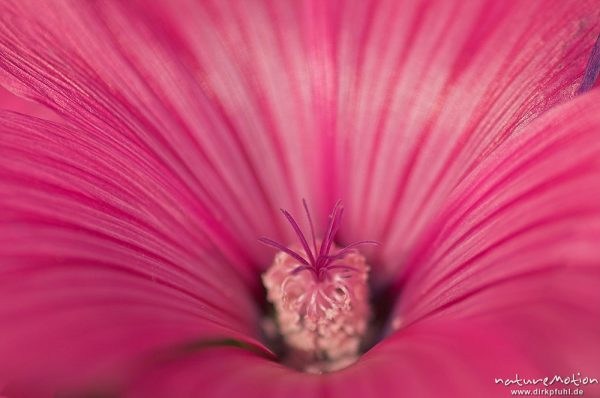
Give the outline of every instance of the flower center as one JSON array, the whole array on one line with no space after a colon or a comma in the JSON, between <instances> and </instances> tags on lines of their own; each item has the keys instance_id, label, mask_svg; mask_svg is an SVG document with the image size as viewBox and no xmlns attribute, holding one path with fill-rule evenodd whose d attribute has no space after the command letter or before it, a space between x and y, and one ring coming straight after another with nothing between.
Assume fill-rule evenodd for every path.
<instances>
[{"instance_id":1,"label":"flower center","mask_svg":"<svg viewBox=\"0 0 600 398\"><path fill-rule=\"evenodd\" d=\"M364 258L357 250L358 246L378 243L371 241L358 241L339 250L333 242L340 224L343 209L340 202L336 203L323 239L317 241L309 212L305 200L303 202L311 232L312 248L289 211L282 210L298 237L300 243L287 247L266 238L261 238L260 242L279 249L271 266L262 277L268 300L275 306L277 326L287 346L289 364L309 372L318 373L340 369L354 362L358 356L361 340L366 333L370 315L368 277L369 268Z\"/></svg>"}]
</instances>

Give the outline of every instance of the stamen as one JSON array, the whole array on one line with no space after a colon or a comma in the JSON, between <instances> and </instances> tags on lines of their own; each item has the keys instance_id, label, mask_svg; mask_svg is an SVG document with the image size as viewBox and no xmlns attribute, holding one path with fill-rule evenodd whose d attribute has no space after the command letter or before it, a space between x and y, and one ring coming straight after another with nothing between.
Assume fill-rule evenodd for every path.
<instances>
[{"instance_id":1,"label":"stamen","mask_svg":"<svg viewBox=\"0 0 600 398\"><path fill-rule=\"evenodd\" d=\"M301 255L294 251L278 243L267 238L262 237L258 239L262 243L279 249L284 252L293 257L300 262L307 265L309 264L307 260L304 259Z\"/></svg>"},{"instance_id":2,"label":"stamen","mask_svg":"<svg viewBox=\"0 0 600 398\"><path fill-rule=\"evenodd\" d=\"M309 247L304 235L298 225L293 218L290 213L282 209L280 210L288 220L292 226L298 237L304 249L304 251L307 255L311 264L315 264L315 260L312 252Z\"/></svg>"},{"instance_id":3,"label":"stamen","mask_svg":"<svg viewBox=\"0 0 600 398\"><path fill-rule=\"evenodd\" d=\"M317 248L316 237L314 229L314 227L310 213L308 209L307 203L305 199L302 199L304 210L305 208L305 213L307 217L309 223L311 234L313 244L314 252L317 253Z\"/></svg>"},{"instance_id":4,"label":"stamen","mask_svg":"<svg viewBox=\"0 0 600 398\"><path fill-rule=\"evenodd\" d=\"M336 203L329 219L329 223L323 239L317 240L313 223L305 199L303 205L311 232L312 248L299 226L289 211L281 210L297 235L299 243L290 248L267 238L258 239L263 243L279 250L271 267L263 276L263 283L267 290L267 297L276 309L278 329L289 349L288 361L292 365L314 373L336 370L353 362L357 358L362 336L366 333L370 312L368 301L368 277L369 267L357 248L363 245L378 245L376 241L359 241L340 249L335 246L334 240L341 223L343 208L340 201Z\"/></svg>"}]
</instances>

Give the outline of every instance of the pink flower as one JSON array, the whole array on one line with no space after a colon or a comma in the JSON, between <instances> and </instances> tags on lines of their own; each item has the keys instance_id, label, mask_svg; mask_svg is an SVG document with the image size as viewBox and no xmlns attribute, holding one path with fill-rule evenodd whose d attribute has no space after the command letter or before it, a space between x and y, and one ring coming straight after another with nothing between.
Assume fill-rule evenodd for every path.
<instances>
[{"instance_id":1,"label":"pink flower","mask_svg":"<svg viewBox=\"0 0 600 398\"><path fill-rule=\"evenodd\" d=\"M362 1L59 1L13 0L0 3L0 83L22 99L4 96L0 119L0 394L10 397L82 396L181 397L433 397L510 396L510 388L494 381L572 375L600 379L600 92L595 88L600 56L594 44L600 30L599 0ZM266 296L260 278L273 262L274 252L256 242L261 235L292 246L298 238L278 211L279 206L301 215L303 196L308 200L318 238L322 240L333 203L341 198L347 211L336 238L337 246L372 238L381 246L359 248L370 267L370 331L376 343L345 369L315 376L282 364L279 350L265 334ZM599 385L582 386L586 396L600 396Z\"/></svg>"}]
</instances>

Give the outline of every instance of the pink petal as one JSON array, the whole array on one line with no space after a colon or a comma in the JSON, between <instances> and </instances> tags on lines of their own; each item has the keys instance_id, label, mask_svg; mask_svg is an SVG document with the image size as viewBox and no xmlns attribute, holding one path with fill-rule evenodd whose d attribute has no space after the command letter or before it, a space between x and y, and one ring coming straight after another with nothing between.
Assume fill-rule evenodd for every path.
<instances>
[{"instance_id":1,"label":"pink petal","mask_svg":"<svg viewBox=\"0 0 600 398\"><path fill-rule=\"evenodd\" d=\"M224 115L220 105L205 82L189 43L180 40L196 39L197 34L181 38L180 20L163 25L152 18L166 18L169 14L150 5L125 2L102 3L82 2L78 4L25 2L1 5L0 68L4 70L5 80L12 90L49 106L68 121L85 131L86 135L104 143L113 143L153 162L154 171L170 183L179 196L176 203L188 223L220 250L234 268L256 287L259 281L253 268L257 266L256 253L263 252L264 266L268 264L266 252L255 240L261 234L272 235L274 210L281 200L271 201L264 188L271 176L255 169L254 162L268 160L263 154L247 154L257 137L248 136L240 137L239 127L231 125L232 115ZM283 192L276 184L270 184L275 192ZM192 28L203 24L193 23Z\"/></svg>"},{"instance_id":2,"label":"pink petal","mask_svg":"<svg viewBox=\"0 0 600 398\"><path fill-rule=\"evenodd\" d=\"M193 355L185 360L165 362L137 376L127 390L126 396L156 398L176 396L182 398L202 396L217 398L236 396L268 398L297 396L310 397L421 397L425 398L442 397L479 396L500 397L508 395L506 387L494 385L494 377L514 377L514 366L518 366L518 371L527 373L530 368L523 360L524 356L512 347L504 345L500 335L493 330L474 328L472 324L463 322L439 321L413 327L387 340L369 352L355 364L341 371L322 375L313 375L294 371L250 352L232 348L218 348Z\"/></svg>"},{"instance_id":3,"label":"pink petal","mask_svg":"<svg viewBox=\"0 0 600 398\"><path fill-rule=\"evenodd\" d=\"M487 330L498 331L504 343L517 348L538 372L561 372L584 371L589 374L600 373L600 347L596 337L600 332L600 245L600 107L600 91L596 90L552 111L500 145L495 156L483 160L468 178L457 186L436 223L431 225L414 257L410 259L396 315L398 324L408 328L427 319L463 319Z\"/></svg>"},{"instance_id":4,"label":"pink petal","mask_svg":"<svg viewBox=\"0 0 600 398\"><path fill-rule=\"evenodd\" d=\"M239 396L251 398L266 397L264 398L297 396L306 397L320 397L323 393L323 380L320 376L301 373L274 362L265 359L249 351L236 348L226 348L222 347L204 351L176 361L166 361L147 371L138 374L124 395L130 397L177 397L182 398L204 396L213 398Z\"/></svg>"},{"instance_id":5,"label":"pink petal","mask_svg":"<svg viewBox=\"0 0 600 398\"><path fill-rule=\"evenodd\" d=\"M169 181L154 173L152 165L119 145L98 141L77 129L2 111L0 118L0 322L0 381L8 381L7 393L38 395L60 387L124 375L124 367L142 363L156 353L207 339L235 338L256 345L257 311L247 287L214 247L197 234L183 212L185 201L179 206Z\"/></svg>"},{"instance_id":6,"label":"pink petal","mask_svg":"<svg viewBox=\"0 0 600 398\"><path fill-rule=\"evenodd\" d=\"M494 156L483 160L471 174L456 187L436 222L431 225L418 246L403 277L407 282L401 303L409 318L418 318L472 288L523 274L559 267L565 271L593 271L599 266L600 248L596 243L600 233L600 164L598 155L600 151L600 120L598 116L600 92L595 90L552 111L500 145Z\"/></svg>"},{"instance_id":7,"label":"pink petal","mask_svg":"<svg viewBox=\"0 0 600 398\"><path fill-rule=\"evenodd\" d=\"M49 105L69 120L157 156L175 181L183 181L207 225L220 224L220 232L211 232L211 240L225 251L239 272L269 264L269 253L255 244L255 236L266 235L281 240L287 229L274 210L280 207L301 211L299 198L307 196L321 226L333 202L341 196L350 212L342 231L343 240L376 239L384 243L379 280L402 267L404 257L442 206L453 186L509 136L546 109L573 96L578 87L600 25L596 13L599 1L476 1L455 3L444 1L377 1L336 3L335 7L321 2L152 2L105 2L47 3L26 0L3 6L0 28L0 65L13 89Z\"/></svg>"},{"instance_id":8,"label":"pink petal","mask_svg":"<svg viewBox=\"0 0 600 398\"><path fill-rule=\"evenodd\" d=\"M13 94L0 86L0 109L8 110L54 121L60 121L60 117L49 109L35 102L26 100Z\"/></svg>"},{"instance_id":9,"label":"pink petal","mask_svg":"<svg viewBox=\"0 0 600 398\"><path fill-rule=\"evenodd\" d=\"M486 1L464 2L431 1L402 4L394 1L373 9L368 1L352 8L339 23L347 36L339 46L345 50L337 63L349 70L340 76L337 144L344 150L339 154L340 181L350 216L346 229L350 240L365 237L382 241L381 262L386 269L376 275L380 280L402 267L427 225L433 221L455 185L465 177L482 158L493 155L500 144L545 110L572 97L578 88L592 47L600 29L599 1L588 1L572 3L559 1Z\"/></svg>"}]
</instances>

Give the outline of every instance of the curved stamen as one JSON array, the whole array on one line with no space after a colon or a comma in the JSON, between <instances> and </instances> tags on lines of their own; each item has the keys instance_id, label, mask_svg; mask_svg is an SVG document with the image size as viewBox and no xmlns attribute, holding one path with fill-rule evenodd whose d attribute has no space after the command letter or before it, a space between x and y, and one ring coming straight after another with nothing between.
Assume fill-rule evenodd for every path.
<instances>
[{"instance_id":1,"label":"curved stamen","mask_svg":"<svg viewBox=\"0 0 600 398\"><path fill-rule=\"evenodd\" d=\"M280 209L291 225L299 239L303 247L305 252L309 259L310 264L314 266L315 263L315 259L306 239L303 233L298 225L290 213L283 209Z\"/></svg>"},{"instance_id":2,"label":"curved stamen","mask_svg":"<svg viewBox=\"0 0 600 398\"><path fill-rule=\"evenodd\" d=\"M313 222L305 199L302 199L303 204L310 228L312 241L314 252L310 247L305 235L291 213L283 209L280 209L294 230L308 259L307 259L299 253L290 249L284 245L267 238L262 237L258 240L262 243L285 252L297 260L303 265L313 267L316 275L321 275L320 270L331 268L330 264L345 257L349 254L356 251L356 248L363 245L379 245L379 242L371 240L366 240L354 242L339 250L334 255L329 255L332 246L336 235L340 227L344 209L339 199L336 203L329 217L329 222L325 236L317 251L317 242Z\"/></svg>"},{"instance_id":3,"label":"curved stamen","mask_svg":"<svg viewBox=\"0 0 600 398\"><path fill-rule=\"evenodd\" d=\"M277 242L267 238L263 237L262 237L257 240L262 243L269 246L276 248L286 253L297 260L303 264L308 265L309 265L309 262L296 252Z\"/></svg>"},{"instance_id":4,"label":"curved stamen","mask_svg":"<svg viewBox=\"0 0 600 398\"><path fill-rule=\"evenodd\" d=\"M316 236L313 223L308 208L307 203L305 199L302 199L304 209L309 223L312 239L313 246L315 255L317 255L318 252L316 240Z\"/></svg>"},{"instance_id":5,"label":"curved stamen","mask_svg":"<svg viewBox=\"0 0 600 398\"><path fill-rule=\"evenodd\" d=\"M319 254L319 259L320 259L327 255L330 249L335 233L339 227L338 209L340 209L341 203L340 199L335 204L331 215L330 216L330 220L327 231L325 237L321 243ZM340 213L340 217L343 212L343 207Z\"/></svg>"},{"instance_id":6,"label":"curved stamen","mask_svg":"<svg viewBox=\"0 0 600 398\"><path fill-rule=\"evenodd\" d=\"M350 244L346 246L342 249L338 251L333 255L328 255L327 258L331 261L343 258L343 257L352 252L356 251L358 246L366 245L370 245L379 246L380 244L379 242L370 240L364 240L362 241L358 241Z\"/></svg>"}]
</instances>

